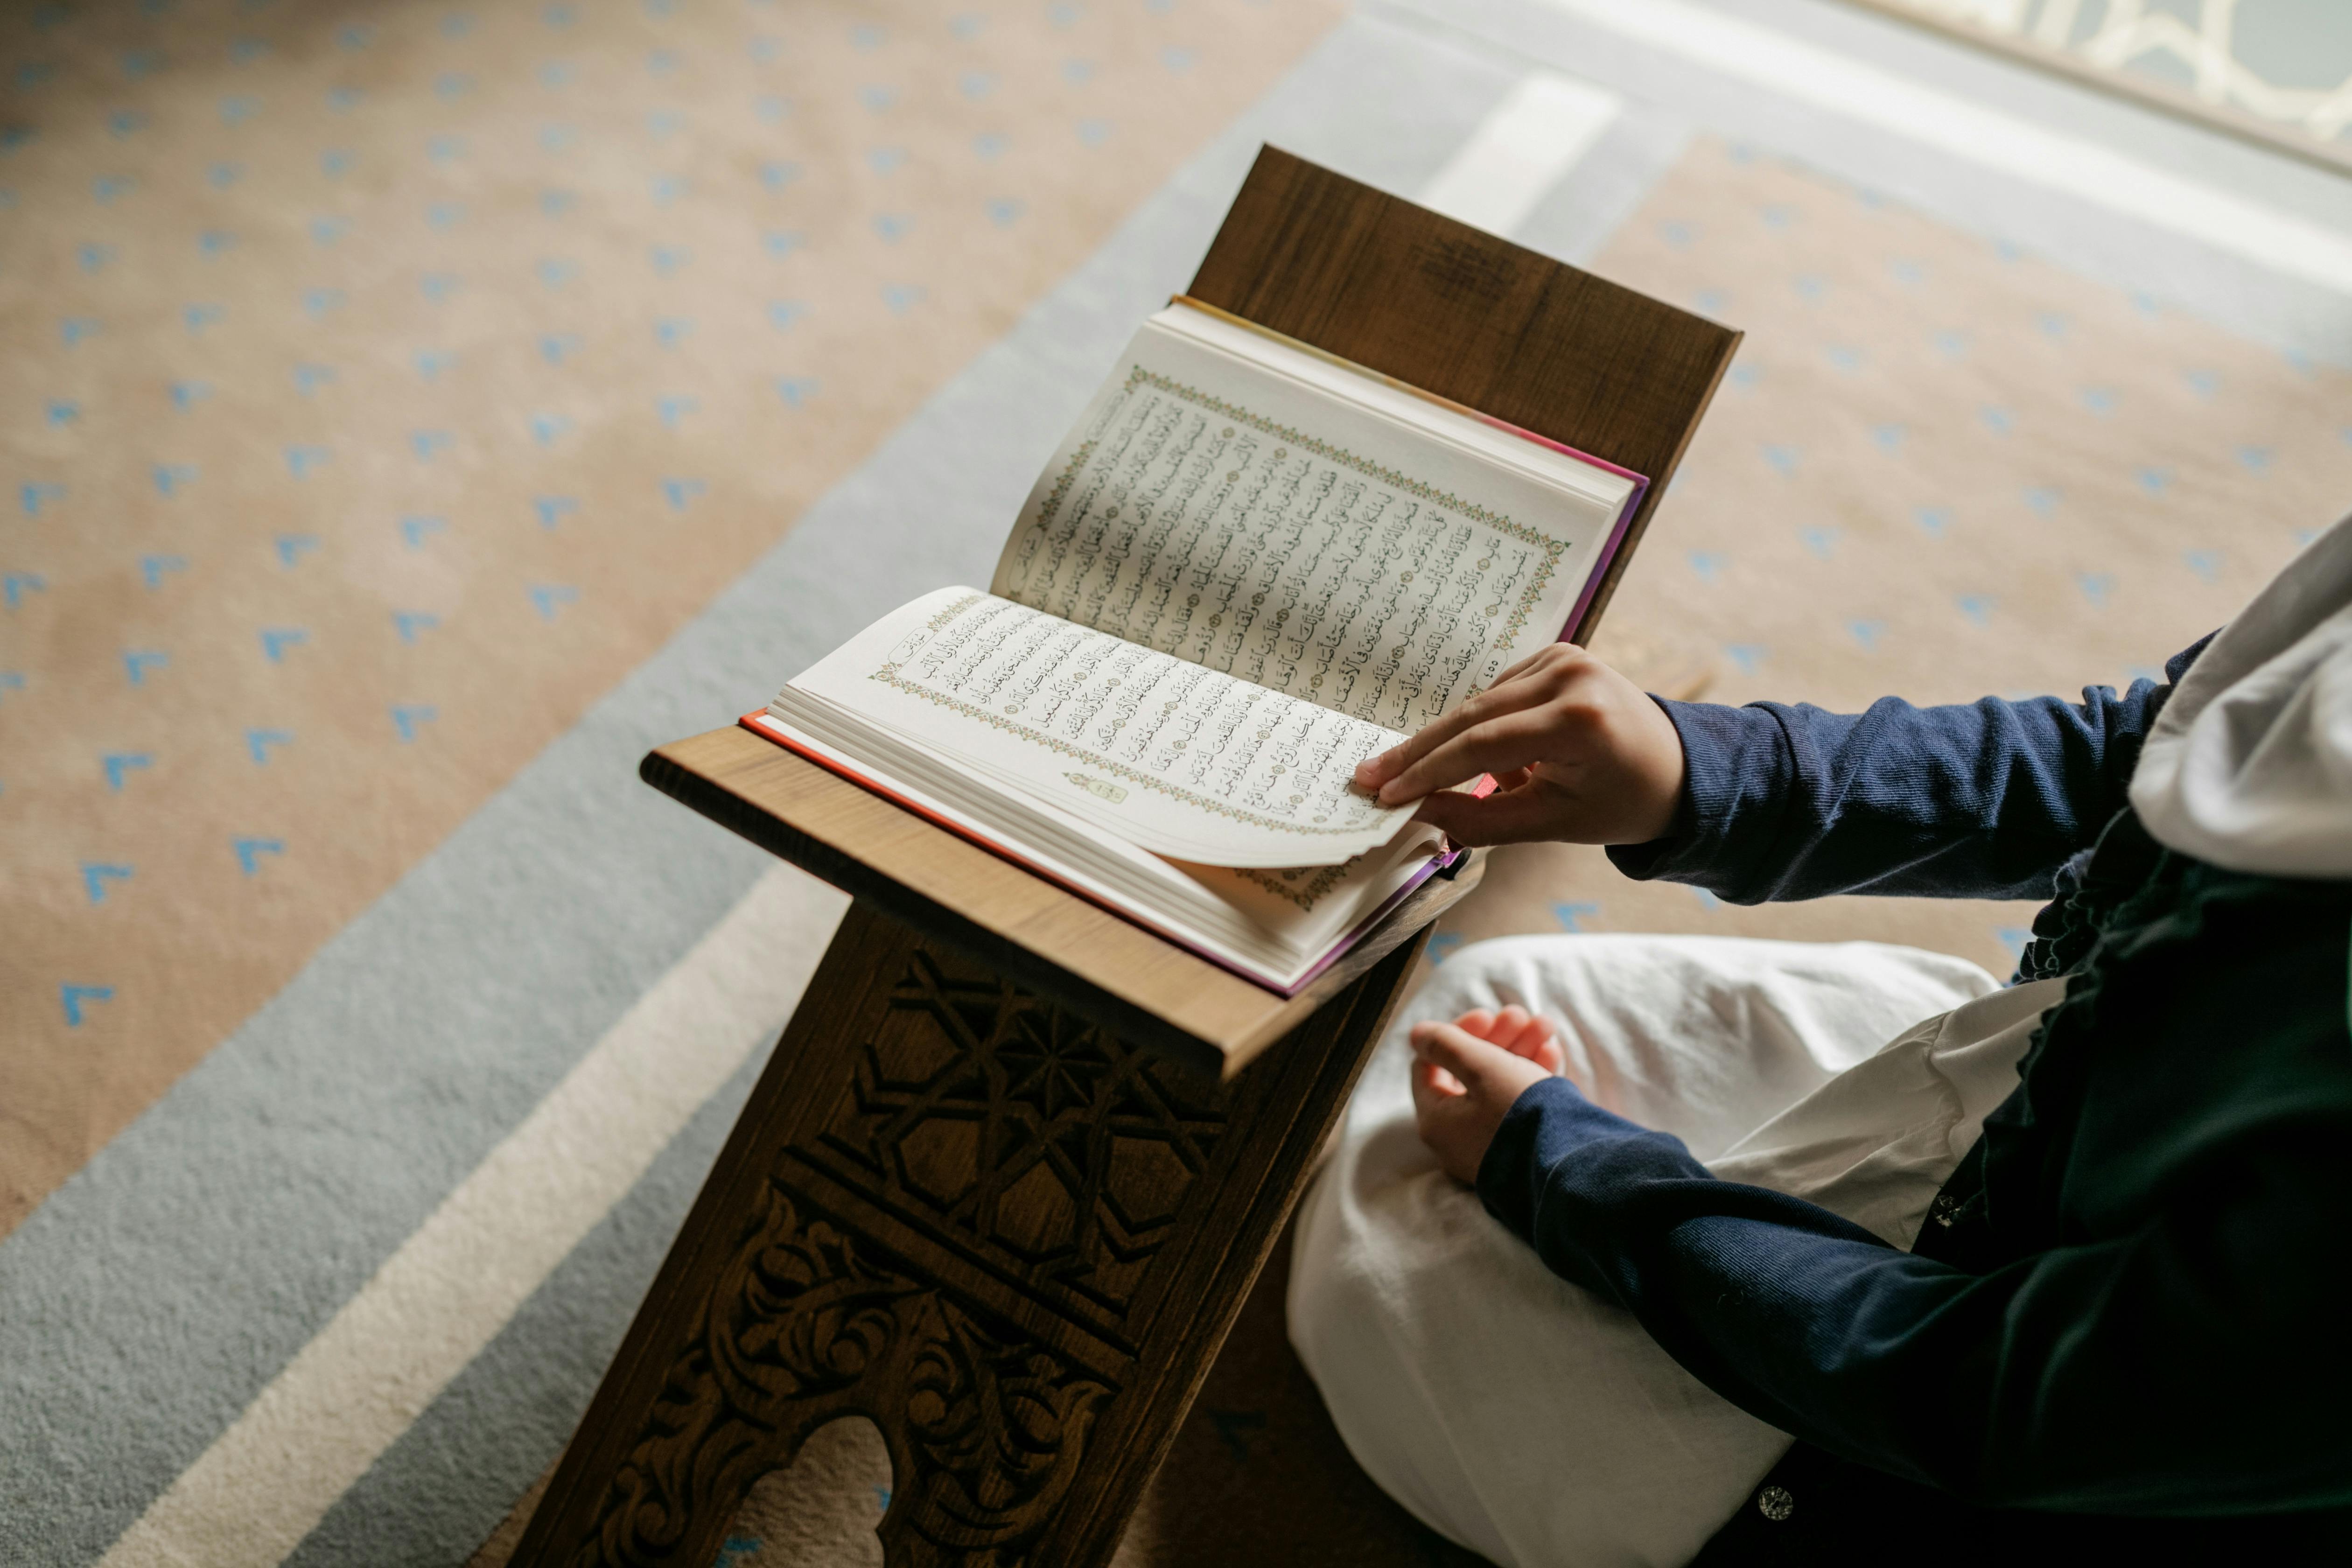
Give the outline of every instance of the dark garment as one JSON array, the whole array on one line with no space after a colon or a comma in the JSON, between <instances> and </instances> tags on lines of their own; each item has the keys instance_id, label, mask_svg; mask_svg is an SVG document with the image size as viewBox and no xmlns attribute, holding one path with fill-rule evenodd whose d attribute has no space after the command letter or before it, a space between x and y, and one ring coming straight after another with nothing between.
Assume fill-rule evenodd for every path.
<instances>
[{"instance_id":1,"label":"dark garment","mask_svg":"<svg viewBox=\"0 0 2352 1568\"><path fill-rule=\"evenodd\" d=\"M1685 743L1686 782L1675 825L1665 839L1607 852L1627 876L1693 883L1729 901L1748 904L1844 893L2011 899L2052 897L2053 871L2090 846L2121 809L2141 743L2171 688L2140 680L2119 699L2109 688L2086 688L2079 708L2054 697L1921 709L1890 697L1855 716L1768 702L1738 707L1661 701ZM2168 679L2177 681L2210 639L2204 638L2167 664Z\"/></svg>"},{"instance_id":2,"label":"dark garment","mask_svg":"<svg viewBox=\"0 0 2352 1568\"><path fill-rule=\"evenodd\" d=\"M1665 875L1742 900L1855 890L1987 896L2059 890L2038 921L2025 972L2071 975L2022 1062L2021 1088L1990 1116L1907 1254L1822 1208L1762 1189L1714 1180L1678 1141L1593 1108L1564 1079L1531 1088L1508 1113L1479 1173L1484 1203L1563 1277L1626 1307L1677 1361L1727 1399L1801 1439L1758 1495L1711 1543L1701 1562L1940 1561L2011 1547L2275 1543L2281 1550L2352 1547L2352 1345L2339 1279L2352 1215L2341 1169L2352 1152L2352 1031L2347 1031L2352 883L2235 874L2162 849L2122 804L2139 744L2168 689L2139 684L2127 696L1919 710L1884 701L1861 717L1764 705L1737 710L1666 703L1689 755L1689 795L1673 837L1612 855L1633 875Z\"/></svg>"}]
</instances>

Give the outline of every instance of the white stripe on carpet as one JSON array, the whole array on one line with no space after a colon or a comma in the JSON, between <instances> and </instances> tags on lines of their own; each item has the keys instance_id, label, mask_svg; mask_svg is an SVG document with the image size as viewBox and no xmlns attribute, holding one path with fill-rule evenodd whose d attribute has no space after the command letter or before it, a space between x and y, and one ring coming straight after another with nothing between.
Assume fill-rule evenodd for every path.
<instances>
[{"instance_id":1,"label":"white stripe on carpet","mask_svg":"<svg viewBox=\"0 0 2352 1568\"><path fill-rule=\"evenodd\" d=\"M1526 76L1490 112L1466 142L1430 182L1420 197L1423 205L1476 227L1507 236L1515 231L1546 193L1584 155L1622 110L1624 100L1615 93L1554 73L1540 71Z\"/></svg>"},{"instance_id":2,"label":"white stripe on carpet","mask_svg":"<svg viewBox=\"0 0 2352 1568\"><path fill-rule=\"evenodd\" d=\"M666 1143L790 1013L845 904L845 898L789 868L776 867L627 1013L526 1121L505 1139L238 1417L110 1549L99 1568L257 1568L281 1563L642 1175ZM1430 185L1457 192L1481 224L1514 225L1581 155L1617 111L1616 100L1560 77L1540 77L1505 95Z\"/></svg>"},{"instance_id":3,"label":"white stripe on carpet","mask_svg":"<svg viewBox=\"0 0 2352 1568\"><path fill-rule=\"evenodd\" d=\"M510 1133L107 1553L102 1568L248 1568L281 1562L631 1188L690 1117L757 1050L770 1044L794 1005L847 902L845 896L787 866L767 869L749 892L608 1031L553 1091Z\"/></svg>"},{"instance_id":4,"label":"white stripe on carpet","mask_svg":"<svg viewBox=\"0 0 2352 1568\"><path fill-rule=\"evenodd\" d=\"M1916 141L1953 155L2338 291L2352 293L2352 236L2173 174L2086 140L2052 131L1859 60L1686 0L1547 0L1555 8L1717 71Z\"/></svg>"}]
</instances>

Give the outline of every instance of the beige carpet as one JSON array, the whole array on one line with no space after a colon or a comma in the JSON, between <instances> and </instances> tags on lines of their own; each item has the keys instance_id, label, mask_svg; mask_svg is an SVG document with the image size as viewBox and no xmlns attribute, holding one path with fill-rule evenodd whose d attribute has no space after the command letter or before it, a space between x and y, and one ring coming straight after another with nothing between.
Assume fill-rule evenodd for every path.
<instances>
[{"instance_id":1,"label":"beige carpet","mask_svg":"<svg viewBox=\"0 0 2352 1568\"><path fill-rule=\"evenodd\" d=\"M0 647L0 1237L291 977L315 952L669 637L1295 60L1342 12L1337 0L967 8L905 0L767 5L358 0L259 6L6 6L0 37L13 90L0 100L0 494L7 512Z\"/></svg>"}]
</instances>

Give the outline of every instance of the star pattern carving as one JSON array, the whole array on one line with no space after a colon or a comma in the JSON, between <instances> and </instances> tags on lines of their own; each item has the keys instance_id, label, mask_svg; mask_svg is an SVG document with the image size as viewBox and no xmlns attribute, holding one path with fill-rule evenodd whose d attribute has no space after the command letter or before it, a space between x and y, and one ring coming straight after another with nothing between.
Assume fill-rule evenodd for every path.
<instances>
[{"instance_id":1,"label":"star pattern carving","mask_svg":"<svg viewBox=\"0 0 2352 1568\"><path fill-rule=\"evenodd\" d=\"M1129 1047L1113 1034L989 974L954 971L933 955L917 952L890 996L887 1010L862 1050L855 1086L826 1128L824 1146L845 1157L874 1197L954 1241L1044 1282L1058 1283L1106 1308L1122 1310L1212 1155L1225 1121L1218 1089L1185 1083L1162 1058Z\"/></svg>"}]
</instances>

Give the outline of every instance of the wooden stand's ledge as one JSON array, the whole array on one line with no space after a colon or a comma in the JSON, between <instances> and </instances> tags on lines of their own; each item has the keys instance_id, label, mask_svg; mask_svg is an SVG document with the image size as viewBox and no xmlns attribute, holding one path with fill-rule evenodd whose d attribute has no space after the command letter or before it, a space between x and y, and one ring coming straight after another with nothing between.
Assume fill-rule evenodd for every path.
<instances>
[{"instance_id":1,"label":"wooden stand's ledge","mask_svg":"<svg viewBox=\"0 0 2352 1568\"><path fill-rule=\"evenodd\" d=\"M1043 993L1139 1046L1149 1045L1196 1073L1226 1079L1476 885L1484 865L1466 866L1454 879L1433 879L1407 897L1381 925L1294 998L1281 997L738 726L656 749L640 767L646 782L880 911L988 963L1009 979Z\"/></svg>"},{"instance_id":2,"label":"wooden stand's ledge","mask_svg":"<svg viewBox=\"0 0 2352 1568\"><path fill-rule=\"evenodd\" d=\"M751 1486L840 1415L872 1419L891 1457L894 1487L878 1531L890 1565L1087 1565L1107 1563L1297 1197L1440 913L1475 883L1479 867L1424 886L1301 996L1281 998L738 727L659 747L640 768L655 786L855 897L511 1560L524 1568L709 1563ZM1652 477L1634 531L1647 521L1738 335L1268 149L1263 153L1189 292L1229 310ZM1575 633L1589 637L1606 588Z\"/></svg>"}]
</instances>

